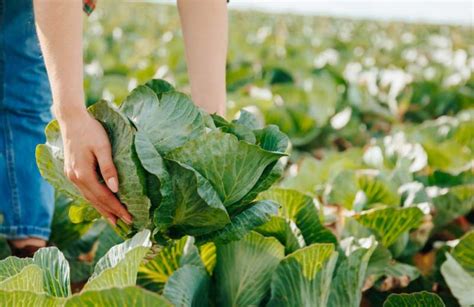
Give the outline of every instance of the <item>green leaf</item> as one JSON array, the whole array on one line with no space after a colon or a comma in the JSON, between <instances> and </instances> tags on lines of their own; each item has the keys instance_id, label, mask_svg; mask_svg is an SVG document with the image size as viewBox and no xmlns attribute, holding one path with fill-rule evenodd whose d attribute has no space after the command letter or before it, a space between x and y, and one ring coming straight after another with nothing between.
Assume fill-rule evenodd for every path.
<instances>
[{"instance_id":1,"label":"green leaf","mask_svg":"<svg viewBox=\"0 0 474 307\"><path fill-rule=\"evenodd\" d=\"M367 269L369 261L373 253L377 246L377 243L373 237L358 240L357 241L352 237L346 239L345 242L341 242L341 246L343 246L346 256L339 265L336 271L335 276L332 282L330 297L327 305L331 307L346 306L350 306L359 307L362 297L362 290L366 277Z\"/></svg>"},{"instance_id":2,"label":"green leaf","mask_svg":"<svg viewBox=\"0 0 474 307\"><path fill-rule=\"evenodd\" d=\"M53 120L46 127L45 132L47 139L47 144L39 144L36 148L36 159L40 173L56 190L65 194L82 203L88 203L83 197L81 193L76 186L71 183L66 177L64 173L64 157L62 140L57 120Z\"/></svg>"},{"instance_id":3,"label":"green leaf","mask_svg":"<svg viewBox=\"0 0 474 307\"><path fill-rule=\"evenodd\" d=\"M304 240L301 235L298 229L293 229L290 222L281 217L273 216L270 221L256 228L255 231L267 237L271 236L279 240L280 243L285 246L285 255L293 252L304 246Z\"/></svg>"},{"instance_id":4,"label":"green leaf","mask_svg":"<svg viewBox=\"0 0 474 307\"><path fill-rule=\"evenodd\" d=\"M331 180L325 193L326 203L341 205L347 209L359 211L363 208L368 209L374 204L382 204L392 206L397 206L400 202L400 197L397 192L395 185L381 175L375 176L371 176L364 174L359 174L352 170L343 170ZM364 198L363 203L357 204L356 201L357 192L363 192Z\"/></svg>"},{"instance_id":5,"label":"green leaf","mask_svg":"<svg viewBox=\"0 0 474 307\"><path fill-rule=\"evenodd\" d=\"M8 291L0 290L0 306L17 307L59 307L64 306L66 298L61 298L49 296L43 293L37 293L29 291L23 291L19 290L13 291Z\"/></svg>"},{"instance_id":6,"label":"green leaf","mask_svg":"<svg viewBox=\"0 0 474 307\"><path fill-rule=\"evenodd\" d=\"M270 125L258 130L254 130L256 137L258 145L264 149L269 151L278 152L286 152L289 142L288 137L283 133L280 130L277 125Z\"/></svg>"},{"instance_id":7,"label":"green leaf","mask_svg":"<svg viewBox=\"0 0 474 307\"><path fill-rule=\"evenodd\" d=\"M195 251L186 247L189 243L191 237L184 237L179 240L173 241L171 245L163 247L154 257L144 264L139 267L138 276L138 283L150 290L161 291L164 285L172 274L187 260L182 258L190 258L186 256Z\"/></svg>"},{"instance_id":8,"label":"green leaf","mask_svg":"<svg viewBox=\"0 0 474 307\"><path fill-rule=\"evenodd\" d=\"M67 300L65 307L101 306L121 307L122 306L144 306L169 307L173 306L166 299L159 295L138 287L127 287L123 288L113 288L101 290L87 291L74 296Z\"/></svg>"},{"instance_id":9,"label":"green leaf","mask_svg":"<svg viewBox=\"0 0 474 307\"><path fill-rule=\"evenodd\" d=\"M389 248L390 251L394 257L399 257L403 253L407 251L407 245L409 242L410 237L408 232L404 232L403 234L398 237L395 241Z\"/></svg>"},{"instance_id":10,"label":"green leaf","mask_svg":"<svg viewBox=\"0 0 474 307\"><path fill-rule=\"evenodd\" d=\"M258 201L250 205L250 207L232 218L230 223L220 230L202 236L196 237L196 241L200 244L213 240L216 243L228 243L232 241L239 240L245 236L249 232L255 228L262 225L270 220L271 216L277 214L277 204L271 201L265 200Z\"/></svg>"},{"instance_id":11,"label":"green leaf","mask_svg":"<svg viewBox=\"0 0 474 307\"><path fill-rule=\"evenodd\" d=\"M145 186L146 194L150 200L151 204L150 213L153 216L152 214L162 201L163 198L161 193L160 192L161 184L160 186L160 181L157 176L148 172L145 172Z\"/></svg>"},{"instance_id":12,"label":"green leaf","mask_svg":"<svg viewBox=\"0 0 474 307\"><path fill-rule=\"evenodd\" d=\"M316 136L321 132L316 125L316 121L303 110L300 108L293 106L272 106L271 109L264 110L265 122L269 124L278 125L282 131L290 137L291 141L294 146L303 146L314 140Z\"/></svg>"},{"instance_id":13,"label":"green leaf","mask_svg":"<svg viewBox=\"0 0 474 307\"><path fill-rule=\"evenodd\" d=\"M168 225L172 222L175 208L174 207L174 198L172 181L164 162L161 156L150 141L145 133L138 131L135 136L135 146L139 160L146 171L150 173L150 176L156 176L159 181L159 185L147 187L149 196L157 191L151 191L151 189L158 189L161 197L159 207L159 218L164 225ZM156 211L155 213L155 223L156 221Z\"/></svg>"},{"instance_id":14,"label":"green leaf","mask_svg":"<svg viewBox=\"0 0 474 307\"><path fill-rule=\"evenodd\" d=\"M406 293L398 294L393 293L389 295L386 301L384 302L383 307L412 307L416 306L423 307L427 306L432 307L445 307L445 305L441 299L437 294L424 291L420 292L407 294Z\"/></svg>"},{"instance_id":15,"label":"green leaf","mask_svg":"<svg viewBox=\"0 0 474 307\"><path fill-rule=\"evenodd\" d=\"M452 252L452 255L461 266L474 277L474 229L466 234L461 238L459 242L454 248Z\"/></svg>"},{"instance_id":16,"label":"green leaf","mask_svg":"<svg viewBox=\"0 0 474 307\"><path fill-rule=\"evenodd\" d=\"M229 122L222 117L216 114L211 115L213 120L216 127L220 128L221 131L235 135L239 139L247 142L251 144L256 144L256 139L255 135L252 130L248 127L234 122Z\"/></svg>"},{"instance_id":17,"label":"green leaf","mask_svg":"<svg viewBox=\"0 0 474 307\"><path fill-rule=\"evenodd\" d=\"M180 259L179 263L180 267L182 267L186 265L191 265L205 269L205 265L202 258L201 257L198 247L194 244L195 242L195 238L193 237L188 237L189 239L184 247L184 251L183 255Z\"/></svg>"},{"instance_id":18,"label":"green leaf","mask_svg":"<svg viewBox=\"0 0 474 307\"><path fill-rule=\"evenodd\" d=\"M189 165L207 179L213 186L219 195L225 207L227 207L242 199L255 185L265 169L269 164L276 161L285 154L266 151L255 145L239 140L233 135L217 131L212 131L186 143L185 145L169 153L165 158L184 164Z\"/></svg>"},{"instance_id":19,"label":"green leaf","mask_svg":"<svg viewBox=\"0 0 474 307\"><path fill-rule=\"evenodd\" d=\"M436 141L432 140L421 142L428 156L428 163L433 169L437 169L443 171L453 173L457 173L464 169L472 160L472 156L470 152L466 150L464 150L464 146L451 139L441 142Z\"/></svg>"},{"instance_id":20,"label":"green leaf","mask_svg":"<svg viewBox=\"0 0 474 307\"><path fill-rule=\"evenodd\" d=\"M260 126L256 116L250 112L245 110L246 109L243 109L239 111L239 116L237 119L233 120L234 123L242 125L247 127L252 130L257 130Z\"/></svg>"},{"instance_id":21,"label":"green leaf","mask_svg":"<svg viewBox=\"0 0 474 307\"><path fill-rule=\"evenodd\" d=\"M216 264L216 247L214 243L213 242L209 242L199 246L199 248L200 256L204 266L210 275L213 271Z\"/></svg>"},{"instance_id":22,"label":"green leaf","mask_svg":"<svg viewBox=\"0 0 474 307\"><path fill-rule=\"evenodd\" d=\"M385 268L390 262L392 260L392 256L388 249L379 244L378 243L369 261L367 271L367 276L374 275L376 276L374 281L384 274Z\"/></svg>"},{"instance_id":23,"label":"green leaf","mask_svg":"<svg viewBox=\"0 0 474 307\"><path fill-rule=\"evenodd\" d=\"M462 185L455 187L449 189L451 190L447 193L433 198L432 203L435 209L433 221L435 227L435 231L441 229L448 224L458 217L463 216L470 212L474 207L474 197L472 196L474 191L473 186L467 185ZM463 197L464 191L465 190L469 196L465 198Z\"/></svg>"},{"instance_id":24,"label":"green leaf","mask_svg":"<svg viewBox=\"0 0 474 307\"><path fill-rule=\"evenodd\" d=\"M372 255L368 264L367 271L367 276L366 283L371 286L375 284L377 289L381 291L387 291L392 289L394 281L395 280L399 281L399 283L394 282L398 286L404 287L410 282L416 279L420 276L420 272L416 267L393 260L390 251L385 247L378 244Z\"/></svg>"},{"instance_id":25,"label":"green leaf","mask_svg":"<svg viewBox=\"0 0 474 307\"><path fill-rule=\"evenodd\" d=\"M29 265L34 264L32 259L30 258L20 258L12 256L0 261L0 282L15 275L20 273L25 267Z\"/></svg>"},{"instance_id":26,"label":"green leaf","mask_svg":"<svg viewBox=\"0 0 474 307\"><path fill-rule=\"evenodd\" d=\"M10 247L9 246L5 238L0 238L0 261L6 258L11 255ZM1 213L0 214L0 224L2 224L2 219L3 217Z\"/></svg>"},{"instance_id":27,"label":"green leaf","mask_svg":"<svg viewBox=\"0 0 474 307\"><path fill-rule=\"evenodd\" d=\"M273 163L266 167L262 175L254 186L249 193L242 198L239 202L232 206L227 208L231 214L242 206L251 202L255 200L261 192L265 191L270 188L273 184L281 178L284 172L284 166L282 162L278 161L277 163Z\"/></svg>"},{"instance_id":28,"label":"green leaf","mask_svg":"<svg viewBox=\"0 0 474 307\"><path fill-rule=\"evenodd\" d=\"M222 245L217 245L217 263L214 272L216 284L220 286L216 289L217 293L217 302L219 306L258 306L262 301L270 288L270 279L273 272L284 255L284 248L275 238L267 238L257 233L251 232L241 240Z\"/></svg>"},{"instance_id":29,"label":"green leaf","mask_svg":"<svg viewBox=\"0 0 474 307\"><path fill-rule=\"evenodd\" d=\"M474 184L474 174L471 169L460 172L461 173L454 175L449 173L436 170L427 178L428 182L427 181L428 185L432 186L445 187L449 187L466 184Z\"/></svg>"},{"instance_id":30,"label":"green leaf","mask_svg":"<svg viewBox=\"0 0 474 307\"><path fill-rule=\"evenodd\" d=\"M353 208L356 195L359 189L357 182L357 178L355 172L350 170L344 170L339 173L331 182L328 186L329 187L325 192L325 203L330 204L338 205L342 206L347 209L352 210Z\"/></svg>"},{"instance_id":31,"label":"green leaf","mask_svg":"<svg viewBox=\"0 0 474 307\"><path fill-rule=\"evenodd\" d=\"M114 287L125 287L135 285L138 268L141 262L151 246L150 235L150 230L143 230L130 239L111 248L104 257L99 260L96 265L92 275L84 287L83 291L98 290Z\"/></svg>"},{"instance_id":32,"label":"green leaf","mask_svg":"<svg viewBox=\"0 0 474 307\"><path fill-rule=\"evenodd\" d=\"M471 152L474 152L474 140L473 136L472 131L474 131L474 124L471 115L471 118L460 123L454 135L454 138L457 142L458 143L463 145L470 149ZM460 115L462 114L457 114Z\"/></svg>"},{"instance_id":33,"label":"green leaf","mask_svg":"<svg viewBox=\"0 0 474 307\"><path fill-rule=\"evenodd\" d=\"M131 126L126 118L121 114L110 104L105 101L100 101L89 108L89 112L94 115L95 118L101 122L108 134L112 148L112 156L118 173L119 181L119 193L117 193L121 202L125 204L128 210L132 215L135 228L141 229L149 223L149 211L151 204L149 199L145 194L145 178L144 171L139 164L136 154L133 148L134 134L134 130Z\"/></svg>"},{"instance_id":34,"label":"green leaf","mask_svg":"<svg viewBox=\"0 0 474 307\"><path fill-rule=\"evenodd\" d=\"M62 252L55 247L40 248L34 255L33 259L33 263L41 268L43 273L43 282L46 293L52 296L59 297L66 297L71 294L70 281L70 270L69 265Z\"/></svg>"},{"instance_id":35,"label":"green leaf","mask_svg":"<svg viewBox=\"0 0 474 307\"><path fill-rule=\"evenodd\" d=\"M328 299L330 294L331 281L336 262L338 255L334 250L334 244L322 243L324 244L314 244L299 250L287 256L282 260L273 274L271 284L271 299L267 306L327 306Z\"/></svg>"},{"instance_id":36,"label":"green leaf","mask_svg":"<svg viewBox=\"0 0 474 307\"><path fill-rule=\"evenodd\" d=\"M168 165L169 172L172 179L174 199L174 214L172 223L169 226L169 236L174 237L179 237L186 235L200 236L220 229L231 222L226 210L213 186L199 173L189 166L178 163L170 162ZM160 217L161 211L167 210L162 203L155 214L155 221L157 225L161 224Z\"/></svg>"},{"instance_id":37,"label":"green leaf","mask_svg":"<svg viewBox=\"0 0 474 307\"><path fill-rule=\"evenodd\" d=\"M173 86L168 82L164 80L160 79L153 79L149 81L145 83L145 85L152 89L156 95L160 98L161 98L163 93L172 92L175 90Z\"/></svg>"},{"instance_id":38,"label":"green leaf","mask_svg":"<svg viewBox=\"0 0 474 307\"><path fill-rule=\"evenodd\" d=\"M423 212L418 207L396 208L388 207L390 208L385 208L368 211L364 213L356 215L355 218L360 224L374 231L380 238L380 243L386 247L388 247L394 243L398 238L401 235L405 232L411 229L416 228L420 225L424 216Z\"/></svg>"},{"instance_id":39,"label":"green leaf","mask_svg":"<svg viewBox=\"0 0 474 307\"><path fill-rule=\"evenodd\" d=\"M472 294L472 285L474 285L474 277L467 272L463 268L450 254L446 253L446 260L441 266L441 272L443 277L452 293L456 298L461 306L470 306L474 305L474 297Z\"/></svg>"},{"instance_id":40,"label":"green leaf","mask_svg":"<svg viewBox=\"0 0 474 307\"><path fill-rule=\"evenodd\" d=\"M171 92L163 93L160 99L154 91L147 86L137 86L126 99L121 106L121 111L132 121L139 131L145 134L160 154L164 154L182 145L188 141L194 139L204 132L205 125L200 111L186 95L176 92Z\"/></svg>"},{"instance_id":41,"label":"green leaf","mask_svg":"<svg viewBox=\"0 0 474 307\"><path fill-rule=\"evenodd\" d=\"M101 216L97 210L89 204L87 203L78 203L80 204L73 203L69 208L68 212L69 222L71 223L78 224L82 223L89 224L86 222L90 222L101 217Z\"/></svg>"},{"instance_id":42,"label":"green leaf","mask_svg":"<svg viewBox=\"0 0 474 307\"><path fill-rule=\"evenodd\" d=\"M44 293L43 277L43 273L41 268L35 264L31 264L23 268L21 272L8 278L1 281L0 284L0 290L11 291L20 290L32 292L37 293Z\"/></svg>"},{"instance_id":43,"label":"green leaf","mask_svg":"<svg viewBox=\"0 0 474 307\"><path fill-rule=\"evenodd\" d=\"M400 201L400 197L397 192L397 187L392 183L388 180L380 176L375 177L366 175L358 176L358 186L364 193L367 198L367 205L376 204L384 204L390 206L395 206L399 205Z\"/></svg>"},{"instance_id":44,"label":"green leaf","mask_svg":"<svg viewBox=\"0 0 474 307\"><path fill-rule=\"evenodd\" d=\"M238 209L239 207L252 201L258 196L258 194L268 189L277 181L282 177L284 170L284 164L280 161L272 163L266 167L258 181L248 194L238 203L228 208L231 214L234 208ZM288 137L280 131L277 126L270 125L262 129L253 131L257 138L257 144L264 149L273 152L286 152L288 145Z\"/></svg>"},{"instance_id":45,"label":"green leaf","mask_svg":"<svg viewBox=\"0 0 474 307\"><path fill-rule=\"evenodd\" d=\"M53 219L51 227L51 233L50 242L54 242L54 246L56 246L62 250L72 243L77 240L89 230L92 225L92 221L101 216L99 214L89 203L78 203L60 193L56 193L55 198L55 207Z\"/></svg>"},{"instance_id":46,"label":"green leaf","mask_svg":"<svg viewBox=\"0 0 474 307\"><path fill-rule=\"evenodd\" d=\"M297 191L289 189L273 188L261 194L259 198L272 200L281 205L279 211L279 215L293 221L301 232L307 245L315 243L337 243L336 237L327 229L320 222L318 210L314 202L313 198Z\"/></svg>"},{"instance_id":47,"label":"green leaf","mask_svg":"<svg viewBox=\"0 0 474 307\"><path fill-rule=\"evenodd\" d=\"M164 288L163 295L172 303L176 306L188 307L195 306L208 306L208 300L210 278L204 268L188 264L178 269L168 280Z\"/></svg>"}]
</instances>

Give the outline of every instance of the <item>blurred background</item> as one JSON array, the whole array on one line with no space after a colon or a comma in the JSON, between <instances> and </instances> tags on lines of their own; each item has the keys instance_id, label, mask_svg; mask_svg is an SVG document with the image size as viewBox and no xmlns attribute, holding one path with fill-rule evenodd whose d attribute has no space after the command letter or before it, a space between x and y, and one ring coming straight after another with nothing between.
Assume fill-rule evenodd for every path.
<instances>
[{"instance_id":1,"label":"blurred background","mask_svg":"<svg viewBox=\"0 0 474 307\"><path fill-rule=\"evenodd\" d=\"M366 306L379 306L391 291L411 292L424 290L437 292L449 306L458 306L440 272L439 266L445 259L444 253L452 243L473 228L474 181L473 168L474 136L474 42L472 1L331 1L231 0L228 62L227 67L228 117L233 118L243 107L257 115L261 122L278 125L291 139L292 146L285 176L278 186L294 189L312 196L319 205L322 220L341 239L349 236L362 237L366 234L348 216L353 213L385 206L418 206L426 213L422 227L398 240L393 251L393 270L384 272L364 287ZM131 1L99 0L97 9L85 21L85 86L89 105L103 98L119 103L137 86L153 78L167 79L180 91L189 91L179 19L174 1ZM68 213L70 201L58 196L52 241L63 250L72 264L72 280L79 281L89 277L94 263L111 246L121 240L102 222L71 223Z\"/></svg>"},{"instance_id":2,"label":"blurred background","mask_svg":"<svg viewBox=\"0 0 474 307\"><path fill-rule=\"evenodd\" d=\"M417 0L411 1L401 0L397 1L391 0L335 0L331 1L325 0L298 0L294 1L286 0L261 0L257 1L241 0L233 0L229 7L232 9L239 9L258 10L279 13L294 13L308 15L331 16L335 17L364 18L383 20L393 20L415 22L442 23L472 25L473 19L473 1L460 0L449 1L443 0ZM172 1L159 1L157 2L166 3L172 3Z\"/></svg>"}]
</instances>

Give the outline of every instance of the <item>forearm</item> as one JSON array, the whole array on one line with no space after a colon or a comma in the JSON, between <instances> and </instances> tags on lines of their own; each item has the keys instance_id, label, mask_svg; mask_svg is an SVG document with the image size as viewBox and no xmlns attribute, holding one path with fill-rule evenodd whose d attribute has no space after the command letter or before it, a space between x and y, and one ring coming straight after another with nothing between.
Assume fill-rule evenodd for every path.
<instances>
[{"instance_id":1,"label":"forearm","mask_svg":"<svg viewBox=\"0 0 474 307\"><path fill-rule=\"evenodd\" d=\"M195 103L206 111L223 115L225 112L226 94L225 73L227 49L228 30L227 11L227 5L225 0L178 0L178 5L184 37L188 70L191 86L191 94Z\"/></svg>"},{"instance_id":2,"label":"forearm","mask_svg":"<svg viewBox=\"0 0 474 307\"><path fill-rule=\"evenodd\" d=\"M53 99L53 110L60 123L85 112L83 82L82 32L83 28L82 0L34 0L34 8L37 31L51 87Z\"/></svg>"}]
</instances>

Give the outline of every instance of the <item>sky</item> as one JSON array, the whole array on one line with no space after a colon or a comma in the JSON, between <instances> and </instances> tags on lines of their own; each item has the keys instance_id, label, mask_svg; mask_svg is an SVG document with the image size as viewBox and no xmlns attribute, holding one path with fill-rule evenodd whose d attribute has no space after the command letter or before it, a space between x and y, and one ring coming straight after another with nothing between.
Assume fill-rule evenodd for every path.
<instances>
[{"instance_id":1,"label":"sky","mask_svg":"<svg viewBox=\"0 0 474 307\"><path fill-rule=\"evenodd\" d=\"M365 18L383 20L394 20L414 22L450 24L460 24L474 27L474 0L373 0L230 0L229 8L234 9L253 9L263 11L317 15L328 16L338 16L354 18ZM150 0L163 3L174 3L176 0Z\"/></svg>"}]
</instances>

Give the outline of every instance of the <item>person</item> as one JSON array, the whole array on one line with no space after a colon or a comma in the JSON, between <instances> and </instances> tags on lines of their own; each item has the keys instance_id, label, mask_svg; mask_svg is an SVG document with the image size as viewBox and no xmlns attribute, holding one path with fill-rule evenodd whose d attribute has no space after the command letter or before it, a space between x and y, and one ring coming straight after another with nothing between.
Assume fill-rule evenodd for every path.
<instances>
[{"instance_id":1,"label":"person","mask_svg":"<svg viewBox=\"0 0 474 307\"><path fill-rule=\"evenodd\" d=\"M84 103L82 38L83 32L83 9L90 13L96 4L93 0L20 0L14 1L0 0L1 19L0 46L0 77L3 84L0 90L0 178L2 202L0 202L0 233L6 236L15 255L30 255L39 248L45 245L49 237L54 203L52 189L40 176L35 163L34 153L36 144L44 142L43 128L51 118L50 103L52 99L52 110L59 124L64 145L64 169L67 176L79 189L86 199L106 218L114 225L118 219L130 224L134 219L113 193L118 192L119 180L111 155L111 148L105 129L87 111ZM184 39L185 53L193 101L206 111L223 115L226 101L225 72L227 48L227 6L225 0L177 0L178 7Z\"/></svg>"}]
</instances>

